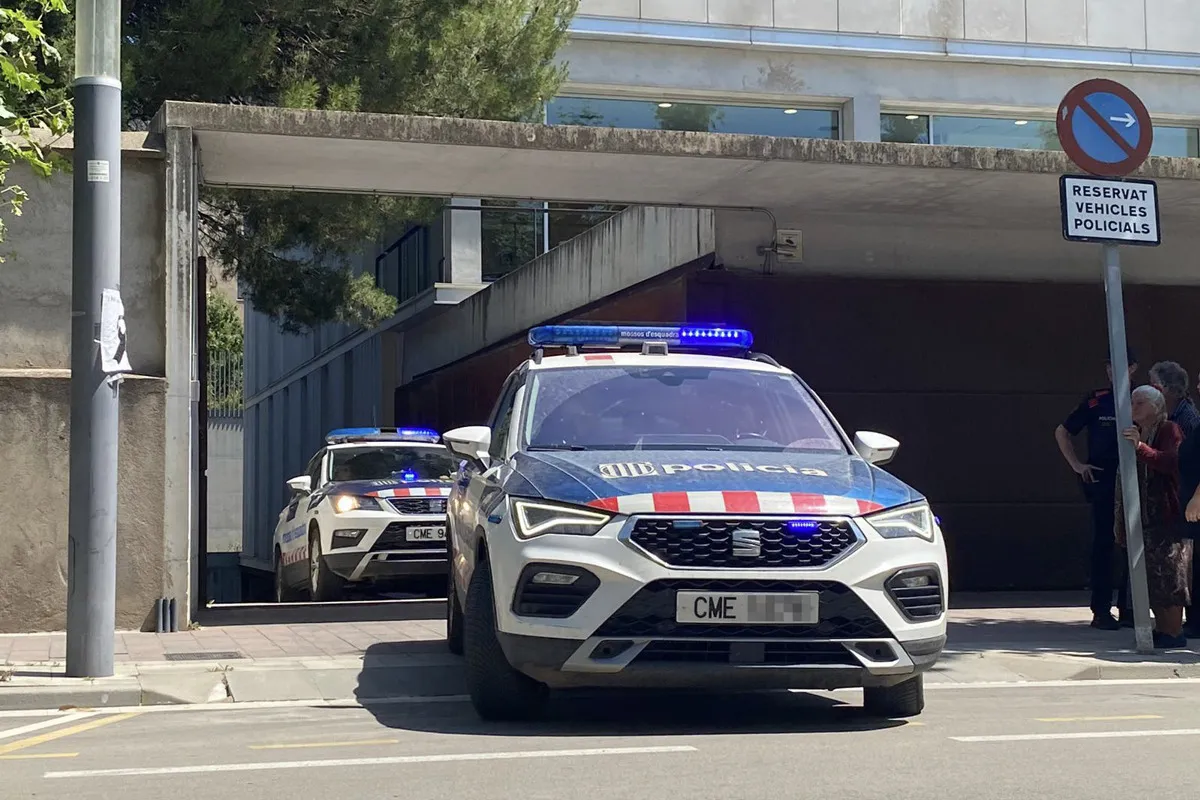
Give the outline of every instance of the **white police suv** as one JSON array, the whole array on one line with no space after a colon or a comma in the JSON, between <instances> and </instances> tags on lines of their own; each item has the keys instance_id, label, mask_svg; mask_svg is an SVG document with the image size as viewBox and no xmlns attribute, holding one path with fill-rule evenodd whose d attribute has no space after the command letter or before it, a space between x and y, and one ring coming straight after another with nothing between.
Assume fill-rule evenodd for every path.
<instances>
[{"instance_id":1,"label":"white police suv","mask_svg":"<svg viewBox=\"0 0 1200 800\"><path fill-rule=\"evenodd\" d=\"M465 655L471 697L480 716L490 719L524 718L536 712L552 687L652 687L744 689L863 687L866 710L882 716L915 716L924 706L922 673L938 659L946 638L947 556L938 523L924 497L877 466L891 460L899 442L875 432L848 437L818 397L793 372L751 350L751 333L728 327L558 326L531 329L532 357L509 375L487 426L459 428L442 435L451 450L465 458L448 503L452 589L448 602L449 648Z\"/></svg>"},{"instance_id":2,"label":"white police suv","mask_svg":"<svg viewBox=\"0 0 1200 800\"><path fill-rule=\"evenodd\" d=\"M307 595L318 601L338 600L346 584L404 582L415 578L444 576L447 569L445 515L448 494L458 461L447 450L436 431L420 428L346 428L328 433L325 446L311 458L306 473L286 482L294 497L280 513L274 536L276 600L283 602Z\"/></svg>"}]
</instances>

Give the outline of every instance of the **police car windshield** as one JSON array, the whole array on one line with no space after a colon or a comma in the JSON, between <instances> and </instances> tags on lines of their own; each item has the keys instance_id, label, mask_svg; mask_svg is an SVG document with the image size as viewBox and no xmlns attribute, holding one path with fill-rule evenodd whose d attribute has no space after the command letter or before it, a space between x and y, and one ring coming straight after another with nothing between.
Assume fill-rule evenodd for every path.
<instances>
[{"instance_id":1,"label":"police car windshield","mask_svg":"<svg viewBox=\"0 0 1200 800\"><path fill-rule=\"evenodd\" d=\"M427 481L449 481L458 467L446 448L438 446L394 446L367 446L340 448L331 450L331 480L336 482L345 481L400 479Z\"/></svg>"},{"instance_id":2,"label":"police car windshield","mask_svg":"<svg viewBox=\"0 0 1200 800\"><path fill-rule=\"evenodd\" d=\"M847 452L831 421L801 384L790 376L743 369L679 367L595 367L536 370L530 379L523 435L528 449L674 449Z\"/></svg>"}]
</instances>

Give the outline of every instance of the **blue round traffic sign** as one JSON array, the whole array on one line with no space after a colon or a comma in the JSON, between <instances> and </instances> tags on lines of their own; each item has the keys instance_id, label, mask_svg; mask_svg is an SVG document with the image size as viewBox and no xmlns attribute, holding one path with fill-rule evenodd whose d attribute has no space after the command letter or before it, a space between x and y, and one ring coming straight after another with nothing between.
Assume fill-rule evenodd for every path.
<instances>
[{"instance_id":1,"label":"blue round traffic sign","mask_svg":"<svg viewBox=\"0 0 1200 800\"><path fill-rule=\"evenodd\" d=\"M1069 91L1060 105L1056 122L1058 136L1065 152L1080 167L1091 174L1110 177L1124 176L1137 170L1149 155L1153 141L1153 126L1145 106L1135 94L1125 86L1106 79L1093 79L1079 84Z\"/></svg>"}]
</instances>

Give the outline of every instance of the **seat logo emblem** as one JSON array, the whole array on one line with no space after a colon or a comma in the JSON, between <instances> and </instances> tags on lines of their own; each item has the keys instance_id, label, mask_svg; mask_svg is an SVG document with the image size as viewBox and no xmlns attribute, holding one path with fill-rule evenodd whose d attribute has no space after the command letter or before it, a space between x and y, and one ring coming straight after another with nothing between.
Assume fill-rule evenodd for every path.
<instances>
[{"instance_id":1,"label":"seat logo emblem","mask_svg":"<svg viewBox=\"0 0 1200 800\"><path fill-rule=\"evenodd\" d=\"M732 531L732 553L733 557L756 558L761 555L761 539L760 534L756 529L740 528Z\"/></svg>"}]
</instances>

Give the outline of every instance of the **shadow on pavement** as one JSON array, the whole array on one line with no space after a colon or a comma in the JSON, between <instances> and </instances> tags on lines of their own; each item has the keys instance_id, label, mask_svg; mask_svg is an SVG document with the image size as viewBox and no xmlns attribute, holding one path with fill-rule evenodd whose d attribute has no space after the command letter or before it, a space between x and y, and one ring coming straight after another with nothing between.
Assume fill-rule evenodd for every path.
<instances>
[{"instance_id":1,"label":"shadow on pavement","mask_svg":"<svg viewBox=\"0 0 1200 800\"><path fill-rule=\"evenodd\" d=\"M1028 655L1053 654L1085 657L1112 663L1126 663L1134 661L1168 662L1182 664L1200 664L1200 653L1197 640L1190 640L1188 648L1156 651L1152 656L1136 653L1133 630L1103 631L1091 628L1081 611L1081 620L1062 620L1039 618L1034 612L1027 616L1008 616L1001 618L960 616L949 623L947 649L939 661L949 661L965 655L987 652L1003 652Z\"/></svg>"},{"instance_id":2,"label":"shadow on pavement","mask_svg":"<svg viewBox=\"0 0 1200 800\"><path fill-rule=\"evenodd\" d=\"M378 699L418 693L396 689L415 680L425 681L423 696L460 696L465 693L461 660L448 655L443 642L400 642L373 646L367 650L355 699L383 725L392 728L433 733L502 736L631 736L845 732L904 727L905 721L868 717L855 696L850 704L826 693L770 692L719 694L711 692L646 690L554 692L543 718L529 723L490 723L480 720L468 701L399 703ZM423 656L433 663L421 666Z\"/></svg>"}]
</instances>

